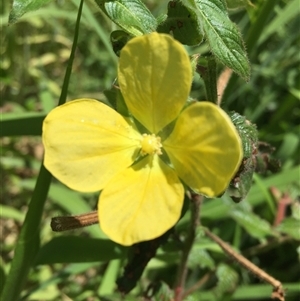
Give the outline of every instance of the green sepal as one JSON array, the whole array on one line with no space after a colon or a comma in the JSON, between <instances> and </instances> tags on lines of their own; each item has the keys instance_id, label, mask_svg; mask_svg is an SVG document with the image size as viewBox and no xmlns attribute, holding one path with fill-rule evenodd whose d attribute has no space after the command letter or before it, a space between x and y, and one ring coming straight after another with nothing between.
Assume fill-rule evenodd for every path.
<instances>
[{"instance_id":1,"label":"green sepal","mask_svg":"<svg viewBox=\"0 0 300 301\"><path fill-rule=\"evenodd\" d=\"M168 8L167 19L158 26L157 31L161 33L168 33L172 32L174 38L184 44L189 45L196 45L201 43L203 39L203 34L199 23L197 18L195 14L187 9L182 3L176 0L168 2Z\"/></svg>"},{"instance_id":2,"label":"green sepal","mask_svg":"<svg viewBox=\"0 0 300 301\"><path fill-rule=\"evenodd\" d=\"M122 94L120 90L117 93L117 101L116 106L117 104L116 108L117 112L119 112L122 116L129 117L130 117L130 114L124 99Z\"/></svg>"},{"instance_id":3,"label":"green sepal","mask_svg":"<svg viewBox=\"0 0 300 301\"><path fill-rule=\"evenodd\" d=\"M252 159L248 158L249 159L244 159L238 172L235 176L233 180L231 182L228 188L228 192L231 197L233 201L237 203L243 200L247 195L252 185L252 181L255 167L255 165Z\"/></svg>"},{"instance_id":4,"label":"green sepal","mask_svg":"<svg viewBox=\"0 0 300 301\"><path fill-rule=\"evenodd\" d=\"M105 96L107 100L107 103L109 103L109 106L116 110L117 104L116 106L117 100L117 94L118 92L116 88L114 87L112 87L112 88L108 90L104 90L103 93Z\"/></svg>"},{"instance_id":5,"label":"green sepal","mask_svg":"<svg viewBox=\"0 0 300 301\"><path fill-rule=\"evenodd\" d=\"M206 98L207 100L216 104L218 99L217 86L217 64L215 59L213 55L207 55L209 56L199 58L196 67L196 71L204 81L206 92ZM204 60L204 65L203 63Z\"/></svg>"},{"instance_id":6,"label":"green sepal","mask_svg":"<svg viewBox=\"0 0 300 301\"><path fill-rule=\"evenodd\" d=\"M254 151L257 147L258 137L258 133L255 125L250 122L250 121L246 120L246 118L235 112L230 112L229 115L239 134L242 141L243 153L243 157L246 158L250 158Z\"/></svg>"},{"instance_id":7,"label":"green sepal","mask_svg":"<svg viewBox=\"0 0 300 301\"><path fill-rule=\"evenodd\" d=\"M130 114L127 107L124 99L119 87L117 85L113 85L111 89L107 90L106 89L103 93L106 97L111 107L117 111L117 112L123 116L128 117L130 116Z\"/></svg>"},{"instance_id":8,"label":"green sepal","mask_svg":"<svg viewBox=\"0 0 300 301\"><path fill-rule=\"evenodd\" d=\"M231 112L229 115L239 134L242 142L243 154L243 159L239 169L235 176L232 180L228 188L228 193L235 202L240 202L246 197L252 185L252 181L254 172L262 173L273 172L277 172L280 168L280 161L271 157L271 155L274 150L272 146L265 142L258 141L258 135L256 126L252 124L244 117L235 112Z\"/></svg>"},{"instance_id":9,"label":"green sepal","mask_svg":"<svg viewBox=\"0 0 300 301\"><path fill-rule=\"evenodd\" d=\"M228 188L228 192L234 202L239 202L243 200L247 195L252 185L252 180L256 165L256 161L255 156L257 149L258 137L257 139L258 134L255 125L251 124L245 117L235 112L231 112L229 115L238 132L242 142L243 154L243 159L240 167L234 178L232 180Z\"/></svg>"},{"instance_id":10,"label":"green sepal","mask_svg":"<svg viewBox=\"0 0 300 301\"><path fill-rule=\"evenodd\" d=\"M110 41L112 45L113 50L118 57L120 56L120 52L123 47L124 47L130 38L130 35L124 31L120 30L115 30L117 31L113 31L110 35Z\"/></svg>"}]
</instances>

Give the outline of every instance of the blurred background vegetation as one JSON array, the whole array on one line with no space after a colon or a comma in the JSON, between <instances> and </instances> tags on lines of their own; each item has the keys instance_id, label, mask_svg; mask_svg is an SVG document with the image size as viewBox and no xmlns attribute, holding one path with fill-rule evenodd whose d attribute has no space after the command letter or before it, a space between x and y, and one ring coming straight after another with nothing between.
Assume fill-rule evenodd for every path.
<instances>
[{"instance_id":1,"label":"blurred background vegetation","mask_svg":"<svg viewBox=\"0 0 300 301\"><path fill-rule=\"evenodd\" d=\"M221 105L224 109L238 112L257 125L260 140L268 143L276 148L273 157L281 161L281 170L274 174L255 175L253 186L246 200L236 205L226 195L219 199L205 201L201 210L202 224L208 227L263 269L281 281L287 289L287 300L299 301L300 249L300 202L299 164L300 76L299 1L274 1L273 10L267 14L261 35L248 47L252 70L251 80L247 83L233 75ZM8 123L1 131L1 238L1 287L10 268L10 263L14 255L14 247L24 219L35 183L43 153L38 123L27 123L26 118L33 116L39 120L57 105L71 48L79 1L57 0L35 12L24 15L15 25L6 26L11 5L8 1L1 3L1 84L1 120ZM30 272L22 296L23 300L109 300L100 296L111 296L111 300L118 300L114 283L123 270L125 258L102 262L83 262L57 263L49 262L46 254ZM68 93L68 99L84 97L105 99L103 91L111 87L116 77L117 58L112 50L109 40L110 32L118 28L90 0L85 3L80 29L78 45ZM218 246L200 233L190 256L187 287L191 287L203 278L203 286L192 293L193 300L270 300L271 287L261 282L224 255ZM97 225L85 229L56 234L52 232L49 225L52 216L78 214L95 210L98 195L75 193L53 179L40 230L42 247L53 238L72 235L84 237L106 238ZM151 281L163 281L171 286L180 256L176 239L184 240L188 225L189 213L176 226L176 236L158 252L157 258L151 260L138 285L124 300L135 300ZM250 35L251 23L262 8L264 0L258 0L230 11L230 17L239 27L245 39ZM150 0L144 2L156 17L165 13L168 1ZM192 96L200 100L205 99L205 91L201 78L196 76L192 88ZM208 50L204 44L197 47L186 47L190 54L205 54ZM283 220L277 225L276 217L285 204ZM67 243L60 248L69 248ZM244 1L227 1L230 3Z\"/></svg>"}]
</instances>

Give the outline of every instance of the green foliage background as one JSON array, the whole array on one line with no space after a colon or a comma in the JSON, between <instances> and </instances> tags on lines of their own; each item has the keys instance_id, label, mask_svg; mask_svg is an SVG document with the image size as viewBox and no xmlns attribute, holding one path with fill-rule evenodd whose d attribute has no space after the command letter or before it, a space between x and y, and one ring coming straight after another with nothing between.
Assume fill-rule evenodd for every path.
<instances>
[{"instance_id":1,"label":"green foliage background","mask_svg":"<svg viewBox=\"0 0 300 301\"><path fill-rule=\"evenodd\" d=\"M230 17L239 27L245 40L252 69L250 82L245 82L234 74L225 92L222 107L227 110L235 110L257 125L260 140L267 142L276 147L274 157L281 160L283 168L275 174L255 175L254 183L246 200L236 205L226 195L219 199L205 201L201 209L202 224L208 227L263 269L282 282L287 291L287 300L299 300L300 249L299 160L300 75L299 70L299 4L296 0L258 1L228 1L228 6L240 6L230 11ZM11 5L6 2L1 4L1 171L1 289L11 266L14 250L37 178L43 151L40 138L42 119L58 102L71 49L79 1L73 0L52 2L38 10L24 15L16 24L6 26ZM119 295L115 293L115 280L121 275L126 258L127 249L119 247L108 241L97 225L85 229L62 233L53 233L49 226L51 217L63 215L78 214L93 210L97 202L97 195L75 193L53 179L44 209L41 225L38 229L41 248L25 281L21 296L23 300L119 300ZM68 99L87 97L105 100L103 91L111 87L116 77L117 58L110 44L109 33L118 28L97 7L93 1L87 1L84 6L79 34L79 38L68 91ZM224 255L218 246L203 235L200 231L190 255L187 287L191 287L206 275L211 275L201 288L191 294L186 300L270 300L271 287L255 278ZM157 256L151 260L136 288L125 299L136 300L151 281L162 281L172 286L181 248L176 239L184 240L188 228L189 216L188 212L176 227L176 237L159 250ZM285 218L277 228L273 226L278 208L276 199L270 192L270 187L275 187L293 201L288 207ZM156 17L166 12L167 1L149 0L144 3ZM204 85L200 77L195 77L191 94L198 99L205 99ZM190 54L206 53L209 47L205 44L186 47ZM163 286L164 294L168 295L168 288Z\"/></svg>"}]
</instances>

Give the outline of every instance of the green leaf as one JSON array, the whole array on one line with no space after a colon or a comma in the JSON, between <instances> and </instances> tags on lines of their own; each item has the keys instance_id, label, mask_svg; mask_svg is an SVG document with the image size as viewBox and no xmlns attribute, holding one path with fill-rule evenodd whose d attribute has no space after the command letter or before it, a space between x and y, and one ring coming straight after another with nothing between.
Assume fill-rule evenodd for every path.
<instances>
[{"instance_id":1,"label":"green leaf","mask_svg":"<svg viewBox=\"0 0 300 301\"><path fill-rule=\"evenodd\" d=\"M275 211L276 211L274 202L272 197L268 188L264 183L262 179L255 173L254 172L253 178L256 184L260 189L261 193L265 198L266 202L267 203L272 214L273 215L275 215Z\"/></svg>"},{"instance_id":2,"label":"green leaf","mask_svg":"<svg viewBox=\"0 0 300 301\"><path fill-rule=\"evenodd\" d=\"M124 296L117 292L117 293L106 295L102 297L101 295L100 299L96 299L95 301L124 301ZM133 295L126 295L126 301L144 301L142 300L137 298L137 296ZM92 300L94 300L94 294L92 297ZM82 300L84 299L79 299Z\"/></svg>"},{"instance_id":3,"label":"green leaf","mask_svg":"<svg viewBox=\"0 0 300 301\"><path fill-rule=\"evenodd\" d=\"M53 268L49 266L44 265L34 272L36 272L36 279L38 279L38 283L32 286L31 287L29 291L26 291L26 296L22 295L22 300L56 300L59 298L60 294L60 290L58 286L53 281L49 283L49 279L53 274Z\"/></svg>"},{"instance_id":4,"label":"green leaf","mask_svg":"<svg viewBox=\"0 0 300 301\"><path fill-rule=\"evenodd\" d=\"M122 258L127 254L127 248L121 246L109 240L99 239L95 239L77 236L61 236L54 238L49 242L44 245L40 250L37 256L36 265L42 264L61 263L72 263L95 262L104 262L115 259Z\"/></svg>"},{"instance_id":5,"label":"green leaf","mask_svg":"<svg viewBox=\"0 0 300 301\"><path fill-rule=\"evenodd\" d=\"M23 222L24 218L24 214L18 210L12 207L4 205L0 205L0 214L1 218L5 218L12 219L19 222Z\"/></svg>"},{"instance_id":6,"label":"green leaf","mask_svg":"<svg viewBox=\"0 0 300 301\"><path fill-rule=\"evenodd\" d=\"M241 301L241 300L245 301L247 300L251 301L258 300L270 300L271 289L269 284L252 284L252 282L250 286L245 284L239 285L233 294L229 299L230 300ZM198 290L191 295L196 299L184 299L184 301L197 301L201 300L210 301L216 301L216 296L214 296L212 290ZM297 295L299 297L300 287L298 283L284 283L284 287L288 294L290 299L294 297L297 301ZM221 298L222 301L229 300L224 298Z\"/></svg>"},{"instance_id":7,"label":"green leaf","mask_svg":"<svg viewBox=\"0 0 300 301\"><path fill-rule=\"evenodd\" d=\"M63 267L56 273L51 270L51 276L46 279L43 279L39 284L35 286L31 286L30 290L27 290L25 295L23 295L22 300L53 300L53 298L47 298L43 297L43 298L34 297L40 295L39 292L43 293L50 289L52 291L54 287L57 288L57 284L61 283L61 282L69 277L82 273L95 266L94 262L90 263L79 263L69 264ZM39 271L45 268L49 269L51 267L45 266L39 268ZM41 280L40 275L36 276ZM58 300L56 297L54 300Z\"/></svg>"},{"instance_id":8,"label":"green leaf","mask_svg":"<svg viewBox=\"0 0 300 301\"><path fill-rule=\"evenodd\" d=\"M256 16L255 20L252 20L252 23L247 33L245 39L248 55L256 59L257 52L260 48L258 47L259 43L258 42L260 37L265 29L265 24L269 22L270 18L274 12L276 6L279 0L267 0L259 2L259 5L256 5ZM229 100L229 94L235 93L237 82L238 76L232 76L226 87L223 97L224 100ZM230 102L226 101L228 106ZM258 106L259 107L262 105Z\"/></svg>"},{"instance_id":9,"label":"green leaf","mask_svg":"<svg viewBox=\"0 0 300 301\"><path fill-rule=\"evenodd\" d=\"M277 7L276 9L277 15L272 21L268 23L266 27L262 26L263 30L264 29L262 33L258 42L258 44L262 43L263 42L271 35L277 32L278 32L278 28L280 28L286 25L287 24L294 18L299 14L299 1L297 0L287 1L286 5L281 8Z\"/></svg>"},{"instance_id":10,"label":"green leaf","mask_svg":"<svg viewBox=\"0 0 300 301\"><path fill-rule=\"evenodd\" d=\"M145 34L150 33L156 30L157 26L157 21L152 14L148 9L141 1L137 0L116 0L112 1L106 0L95 0L99 6L111 20L121 27L124 30L133 36L139 36Z\"/></svg>"},{"instance_id":11,"label":"green leaf","mask_svg":"<svg viewBox=\"0 0 300 301\"><path fill-rule=\"evenodd\" d=\"M200 266L202 269L207 268L208 268L211 270L215 268L215 264L213 259L209 254L203 247L202 245L194 244L192 249L189 255L188 260L188 267L192 268L192 269L196 267L196 266Z\"/></svg>"},{"instance_id":12,"label":"green leaf","mask_svg":"<svg viewBox=\"0 0 300 301\"><path fill-rule=\"evenodd\" d=\"M107 268L106 268L102 278L101 283L98 290L98 294L101 295L105 295L112 294L114 291L115 287L115 283L118 276L121 264L121 260L119 259L115 259L117 260L113 260L109 261Z\"/></svg>"},{"instance_id":13,"label":"green leaf","mask_svg":"<svg viewBox=\"0 0 300 301\"><path fill-rule=\"evenodd\" d=\"M271 176L262 180L264 187L276 186L279 189L286 189L288 185L299 182L299 166L294 166L296 167L286 169L281 171L281 173ZM254 185L253 185L249 193L248 199L251 204L251 205L256 206L260 204L264 201L265 201L265 195L262 194L261 186L260 188L258 184Z\"/></svg>"},{"instance_id":14,"label":"green leaf","mask_svg":"<svg viewBox=\"0 0 300 301\"><path fill-rule=\"evenodd\" d=\"M233 296L235 298L232 300L247 300L251 301L256 300L270 300L270 293L271 289L269 284L253 284L249 285L241 284L235 292ZM297 296L299 296L300 288L299 283L284 283L284 288L287 293L288 291L288 296L289 297L284 300L297 300Z\"/></svg>"},{"instance_id":15,"label":"green leaf","mask_svg":"<svg viewBox=\"0 0 300 301\"><path fill-rule=\"evenodd\" d=\"M234 291L237 285L239 277L238 276L237 272L227 265L223 264L220 264L217 269L216 274L218 281L217 285L214 289L214 292L218 299L219 298L225 293L232 292Z\"/></svg>"},{"instance_id":16,"label":"green leaf","mask_svg":"<svg viewBox=\"0 0 300 301\"><path fill-rule=\"evenodd\" d=\"M199 299L200 298L196 297L190 295L188 296L183 300L186 301L198 301Z\"/></svg>"},{"instance_id":17,"label":"green leaf","mask_svg":"<svg viewBox=\"0 0 300 301\"><path fill-rule=\"evenodd\" d=\"M236 26L229 19L224 1L220 0L183 0L182 2L190 11L196 14L205 34L212 52L222 63L230 68L245 80L248 80L250 75L250 66L241 36Z\"/></svg>"},{"instance_id":18,"label":"green leaf","mask_svg":"<svg viewBox=\"0 0 300 301\"><path fill-rule=\"evenodd\" d=\"M42 131L42 124L45 117L45 113L25 113L15 113L3 114L0 123L1 130L0 137L9 136L37 135L41 135Z\"/></svg>"},{"instance_id":19,"label":"green leaf","mask_svg":"<svg viewBox=\"0 0 300 301\"><path fill-rule=\"evenodd\" d=\"M42 6L46 4L52 0L14 0L13 3L12 9L9 16L9 24L12 24L16 22L21 16L28 12L33 11L38 9Z\"/></svg>"},{"instance_id":20,"label":"green leaf","mask_svg":"<svg viewBox=\"0 0 300 301\"><path fill-rule=\"evenodd\" d=\"M253 6L253 5L250 0L226 0L227 5L228 9L237 9L249 6Z\"/></svg>"},{"instance_id":21,"label":"green leaf","mask_svg":"<svg viewBox=\"0 0 300 301\"><path fill-rule=\"evenodd\" d=\"M283 138L282 141L282 143L280 147L277 152L277 157L281 159L282 160L286 160L291 157L291 156L297 152L298 152L299 155L299 149L300 139L298 134L290 133L286 133Z\"/></svg>"},{"instance_id":22,"label":"green leaf","mask_svg":"<svg viewBox=\"0 0 300 301\"><path fill-rule=\"evenodd\" d=\"M270 224L266 221L262 219L257 215L256 215L252 212L247 212L242 210L236 209L235 209L230 212L230 214L235 221L239 224L252 236L258 239L261 239L268 235L272 235L274 234L271 229Z\"/></svg>"},{"instance_id":23,"label":"green leaf","mask_svg":"<svg viewBox=\"0 0 300 301\"><path fill-rule=\"evenodd\" d=\"M289 218L285 218L275 229L276 230L283 233L287 234L292 237L296 239L296 240L300 240L300 221L294 218L290 217Z\"/></svg>"},{"instance_id":24,"label":"green leaf","mask_svg":"<svg viewBox=\"0 0 300 301\"><path fill-rule=\"evenodd\" d=\"M300 203L296 201L291 205L292 217L300 222ZM298 192L299 190L298 191L296 190L297 195L299 195L300 193Z\"/></svg>"},{"instance_id":25,"label":"green leaf","mask_svg":"<svg viewBox=\"0 0 300 301\"><path fill-rule=\"evenodd\" d=\"M153 295L151 299L151 300L156 301L172 301L174 296L174 294L170 287L165 283L161 281L160 282L154 283L153 286L154 295L152 294L150 295ZM150 301L150 297L149 295L149 299Z\"/></svg>"},{"instance_id":26,"label":"green leaf","mask_svg":"<svg viewBox=\"0 0 300 301\"><path fill-rule=\"evenodd\" d=\"M189 45L195 45L200 44L203 39L203 35L201 27L195 14L190 12L181 2L175 0L169 2L168 7L168 14L167 18L157 29L158 32L162 32L167 33L172 32L174 38L184 44Z\"/></svg>"}]
</instances>

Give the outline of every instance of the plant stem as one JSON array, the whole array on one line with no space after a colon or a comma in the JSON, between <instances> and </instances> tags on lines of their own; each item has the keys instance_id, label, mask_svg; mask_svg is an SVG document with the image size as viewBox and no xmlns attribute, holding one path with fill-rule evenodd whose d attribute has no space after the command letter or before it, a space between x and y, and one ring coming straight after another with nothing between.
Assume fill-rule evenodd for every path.
<instances>
[{"instance_id":1,"label":"plant stem","mask_svg":"<svg viewBox=\"0 0 300 301\"><path fill-rule=\"evenodd\" d=\"M196 67L196 71L202 78L204 82L205 86L207 100L216 104L217 104L218 97L217 84L217 65L215 59L212 55L206 57L207 61L207 67L202 67L201 65L197 65Z\"/></svg>"},{"instance_id":2,"label":"plant stem","mask_svg":"<svg viewBox=\"0 0 300 301\"><path fill-rule=\"evenodd\" d=\"M217 102L218 106L221 106L222 99L226 88L229 81L232 75L232 70L228 68L225 68L222 72L218 78L217 83L217 89L218 95Z\"/></svg>"},{"instance_id":3,"label":"plant stem","mask_svg":"<svg viewBox=\"0 0 300 301\"><path fill-rule=\"evenodd\" d=\"M29 271L38 253L40 246L40 236L39 227L43 211L51 181L51 174L46 169L42 163L35 187L32 196L28 209L15 249L14 257L12 261L10 270L4 285L0 300L7 301L15 301L19 299L22 288L26 280ZM83 4L83 0L81 0L78 12L73 43L70 56L58 105L63 104L66 100L69 80L72 72L72 66L77 44L79 27Z\"/></svg>"},{"instance_id":4,"label":"plant stem","mask_svg":"<svg viewBox=\"0 0 300 301\"><path fill-rule=\"evenodd\" d=\"M18 300L23 286L31 266L35 259L39 249L40 244L39 227L41 219L51 180L51 174L47 171L42 164L40 170L36 184L20 234L14 251L14 256L11 265L9 273L5 282L0 300L10 301L14 301Z\"/></svg>"},{"instance_id":5,"label":"plant stem","mask_svg":"<svg viewBox=\"0 0 300 301\"><path fill-rule=\"evenodd\" d=\"M176 283L175 288L175 297L174 301L179 301L183 300L184 292L184 287L187 273L187 269L188 257L193 245L196 235L196 230L199 225L199 220L200 206L202 202L203 197L197 194L192 193L191 200L191 222L190 227L184 246L178 270Z\"/></svg>"},{"instance_id":6,"label":"plant stem","mask_svg":"<svg viewBox=\"0 0 300 301\"><path fill-rule=\"evenodd\" d=\"M281 282L271 276L251 262L242 255L233 250L233 248L228 244L222 240L222 239L215 235L206 228L204 228L205 234L218 244L223 250L226 253L230 256L241 265L257 277L273 286L273 289L272 298L276 298L280 300L280 301L284 301L284 291Z\"/></svg>"}]
</instances>

